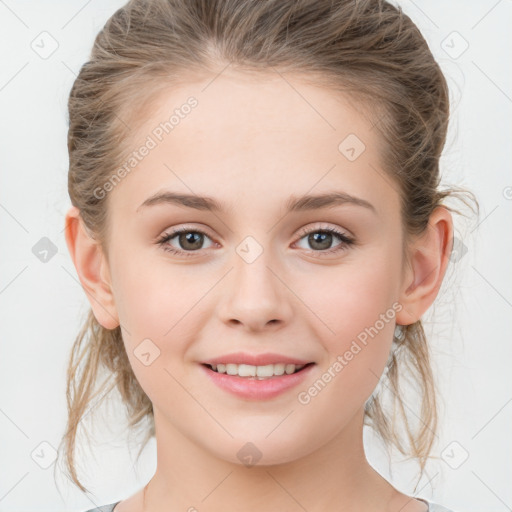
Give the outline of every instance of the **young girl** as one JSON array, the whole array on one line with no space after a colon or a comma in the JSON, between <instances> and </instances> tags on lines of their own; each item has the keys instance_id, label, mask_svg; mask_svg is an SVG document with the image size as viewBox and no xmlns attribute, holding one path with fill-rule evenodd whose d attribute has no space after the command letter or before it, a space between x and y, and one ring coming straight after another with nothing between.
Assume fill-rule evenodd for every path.
<instances>
[{"instance_id":1,"label":"young girl","mask_svg":"<svg viewBox=\"0 0 512 512\"><path fill-rule=\"evenodd\" d=\"M84 491L75 469L74 449L78 427L92 401L100 372L107 369L129 412L131 428L148 418L157 444L157 471L145 487L126 499L93 510L106 512L244 511L447 512L440 505L399 492L368 463L363 446L363 425L370 425L389 444L419 460L422 472L433 445L437 422L433 377L421 318L435 300L443 280L453 244L452 210L442 202L457 190L440 190L439 158L445 141L449 111L447 82L416 25L396 7L381 0L132 0L108 19L74 84L69 99L69 193L73 204L66 216L66 242L92 309L72 350L68 376L69 423L64 439L67 465L74 482ZM408 372L417 388L417 413L409 413L399 382ZM396 425L393 408L382 399L381 382L402 413L408 445Z\"/></svg>"}]
</instances>

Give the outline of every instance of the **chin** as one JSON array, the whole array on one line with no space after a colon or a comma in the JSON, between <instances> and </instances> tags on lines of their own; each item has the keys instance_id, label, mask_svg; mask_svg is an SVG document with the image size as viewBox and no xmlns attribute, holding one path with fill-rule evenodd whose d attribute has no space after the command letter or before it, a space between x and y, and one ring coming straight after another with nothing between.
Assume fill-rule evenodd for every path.
<instances>
[{"instance_id":1,"label":"chin","mask_svg":"<svg viewBox=\"0 0 512 512\"><path fill-rule=\"evenodd\" d=\"M313 452L318 447L303 437L292 437L284 430L279 434L275 431L267 437L268 431L264 430L252 433L247 432L247 435L241 436L240 435L226 443L220 443L213 446L205 447L217 457L228 462L237 464L248 467L257 466L272 466L290 463L295 461Z\"/></svg>"}]
</instances>

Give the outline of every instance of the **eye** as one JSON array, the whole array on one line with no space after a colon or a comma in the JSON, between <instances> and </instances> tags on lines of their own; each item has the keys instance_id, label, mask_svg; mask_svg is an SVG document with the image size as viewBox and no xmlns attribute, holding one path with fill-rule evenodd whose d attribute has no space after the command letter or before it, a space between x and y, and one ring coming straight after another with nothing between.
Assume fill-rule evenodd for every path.
<instances>
[{"instance_id":1,"label":"eye","mask_svg":"<svg viewBox=\"0 0 512 512\"><path fill-rule=\"evenodd\" d=\"M197 251L203 248L202 245L205 237L209 238L207 234L201 230L188 228L184 227L165 234L155 242L159 245L166 251L187 257L194 256L193 252ZM177 248L172 246L167 243L176 238L178 243L181 248Z\"/></svg>"},{"instance_id":2,"label":"eye","mask_svg":"<svg viewBox=\"0 0 512 512\"><path fill-rule=\"evenodd\" d=\"M203 248L204 238L211 238L202 230L184 227L172 231L163 235L156 241L165 251L182 256L189 257L193 257L195 252ZM312 252L330 255L345 250L351 245L355 244L355 240L351 237L334 228L330 228L326 227L309 230L303 230L299 241L307 237L307 242L313 248L308 251ZM338 239L342 242L332 248L333 237ZM178 248L169 244L175 238L179 246Z\"/></svg>"},{"instance_id":3,"label":"eye","mask_svg":"<svg viewBox=\"0 0 512 512\"><path fill-rule=\"evenodd\" d=\"M355 240L351 237L341 232L335 228L317 228L312 230L301 232L302 239L306 239L306 241L313 249L309 252L319 252L322 254L331 254L346 250L349 246L354 244ZM331 247L334 238L338 238L342 242L332 248Z\"/></svg>"}]
</instances>

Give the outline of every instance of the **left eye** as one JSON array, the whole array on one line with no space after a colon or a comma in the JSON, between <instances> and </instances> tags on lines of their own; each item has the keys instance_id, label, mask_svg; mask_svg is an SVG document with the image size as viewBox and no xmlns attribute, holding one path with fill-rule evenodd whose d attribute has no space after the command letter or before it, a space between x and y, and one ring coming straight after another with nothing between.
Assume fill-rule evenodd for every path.
<instances>
[{"instance_id":1,"label":"left eye","mask_svg":"<svg viewBox=\"0 0 512 512\"><path fill-rule=\"evenodd\" d=\"M205 237L209 239L208 235L200 230L195 230L187 228L182 228L162 236L157 242L165 250L171 253L182 255L188 257L194 256L193 253L203 248L202 245ZM322 228L303 232L299 241L307 238L307 243L318 248L308 250L317 253L329 254L344 250L354 243L354 239L343 233L333 228ZM177 238L180 248L174 247L167 242ZM333 240L333 236L342 241L333 248L330 247Z\"/></svg>"},{"instance_id":2,"label":"left eye","mask_svg":"<svg viewBox=\"0 0 512 512\"><path fill-rule=\"evenodd\" d=\"M344 234L333 228L325 228L321 229L316 229L308 231L300 240L307 239L307 243L316 248L311 252L320 252L324 254L329 254L344 250L354 243L354 239ZM334 237L342 241L333 248L330 247Z\"/></svg>"}]
</instances>

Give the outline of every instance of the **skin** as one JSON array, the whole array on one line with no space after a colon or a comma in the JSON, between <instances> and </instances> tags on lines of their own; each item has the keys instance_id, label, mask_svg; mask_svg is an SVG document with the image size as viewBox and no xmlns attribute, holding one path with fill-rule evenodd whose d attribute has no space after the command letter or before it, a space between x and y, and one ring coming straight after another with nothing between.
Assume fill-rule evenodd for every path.
<instances>
[{"instance_id":1,"label":"skin","mask_svg":"<svg viewBox=\"0 0 512 512\"><path fill-rule=\"evenodd\" d=\"M191 95L198 99L198 105L109 194L108 254L85 230L77 209L72 206L66 216L66 239L74 265L98 322L109 330L121 324L126 350L136 377L154 405L157 447L157 469L147 489L145 510L153 512L187 510L216 511L369 511L420 512L427 505L398 491L372 468L365 456L362 439L364 407L386 365L396 323L406 325L419 320L437 296L448 262L453 227L450 213L441 206L433 212L426 232L409 242L409 267L402 258L402 236L398 190L384 173L379 160L379 133L346 96L300 81L300 77L261 76L260 80L227 70L216 78L197 80L165 92L137 126L134 148ZM198 364L203 360L236 351L254 353L275 352L316 362L305 383L272 399L260 401L241 400L210 383ZM403 307L308 405L300 404L296 396L319 378L366 327L372 326L396 302ZM289 197L342 190L370 202L377 212L352 204L287 214L284 206ZM225 213L214 213L165 203L136 209L150 196L163 189L212 197L225 206ZM168 253L154 241L177 226L206 232L196 252L178 236L166 244L194 254L189 258ZM355 239L357 243L329 255L324 253L342 243L335 235L325 246L313 245L301 230L313 233L332 227ZM338 149L338 144L351 132L364 142L366 150L352 163ZM249 264L235 251L246 236L252 236L264 252ZM149 366L143 365L133 351L148 337L161 353ZM236 453L250 440L262 454L256 466L246 467ZM116 506L115 512L143 511L142 489Z\"/></svg>"}]
</instances>

